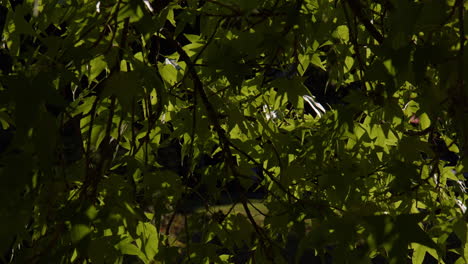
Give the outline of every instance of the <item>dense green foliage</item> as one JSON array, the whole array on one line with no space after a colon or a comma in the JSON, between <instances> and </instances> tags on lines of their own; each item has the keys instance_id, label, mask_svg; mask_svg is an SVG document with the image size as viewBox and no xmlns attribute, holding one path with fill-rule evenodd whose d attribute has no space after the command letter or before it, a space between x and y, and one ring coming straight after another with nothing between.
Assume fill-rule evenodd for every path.
<instances>
[{"instance_id":1,"label":"dense green foliage","mask_svg":"<svg viewBox=\"0 0 468 264\"><path fill-rule=\"evenodd\" d=\"M0 1L1 48L0 53L0 202L0 263L409 263L468 263L468 233L463 172L468 171L468 90L464 77L468 75L465 27L468 4L461 0L185 0L51 1L26 0L22 1ZM328 111L307 111L320 105L305 95L315 96ZM264 193L260 200L249 200L250 193Z\"/></svg>"}]
</instances>

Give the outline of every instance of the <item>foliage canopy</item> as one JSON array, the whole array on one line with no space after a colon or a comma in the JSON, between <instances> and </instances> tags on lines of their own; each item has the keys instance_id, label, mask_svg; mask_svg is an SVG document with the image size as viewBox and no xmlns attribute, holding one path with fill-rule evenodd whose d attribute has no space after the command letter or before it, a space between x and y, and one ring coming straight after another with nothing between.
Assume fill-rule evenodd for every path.
<instances>
[{"instance_id":1,"label":"foliage canopy","mask_svg":"<svg viewBox=\"0 0 468 264\"><path fill-rule=\"evenodd\" d=\"M0 187L0 260L5 263L303 263L421 263L433 260L440 263L468 263L468 249L464 179L468 164L468 105L466 36L468 4L461 0L384 0L376 1L344 0L188 0L48 1L0 1L0 103ZM262 194L260 199L250 199L253 192ZM319 103L328 107L324 114Z\"/></svg>"}]
</instances>

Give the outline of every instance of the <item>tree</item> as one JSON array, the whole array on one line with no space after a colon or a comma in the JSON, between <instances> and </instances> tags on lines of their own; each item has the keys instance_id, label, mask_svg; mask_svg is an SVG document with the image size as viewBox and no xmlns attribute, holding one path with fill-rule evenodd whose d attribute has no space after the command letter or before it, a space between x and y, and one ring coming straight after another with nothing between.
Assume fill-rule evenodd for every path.
<instances>
[{"instance_id":1,"label":"tree","mask_svg":"<svg viewBox=\"0 0 468 264\"><path fill-rule=\"evenodd\" d=\"M1 208L0 249L2 262L31 263L303 263L466 263L468 259L465 177L468 149L468 101L465 20L468 5L462 0L382 0L378 1L280 0L78 1L67 0L53 1L1 1L0 24L2 39L0 78L0 138ZM261 188L256 201L250 195Z\"/></svg>"}]
</instances>

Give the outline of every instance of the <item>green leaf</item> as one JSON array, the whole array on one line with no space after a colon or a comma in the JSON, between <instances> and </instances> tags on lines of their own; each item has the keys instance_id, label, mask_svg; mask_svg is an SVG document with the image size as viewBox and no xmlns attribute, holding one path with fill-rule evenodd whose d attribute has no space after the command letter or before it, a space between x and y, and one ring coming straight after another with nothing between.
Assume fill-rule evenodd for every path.
<instances>
[{"instance_id":1,"label":"green leaf","mask_svg":"<svg viewBox=\"0 0 468 264\"><path fill-rule=\"evenodd\" d=\"M422 245L417 243L413 243L411 247L413 249L412 262L414 264L423 264L426 254L430 254L433 257L439 261L439 263L445 263L439 256L436 250L432 248L428 247Z\"/></svg>"},{"instance_id":2,"label":"green leaf","mask_svg":"<svg viewBox=\"0 0 468 264\"><path fill-rule=\"evenodd\" d=\"M89 226L82 224L76 224L74 225L73 225L71 230L70 233L71 237L71 241L74 243L77 243L87 236L91 233L91 229Z\"/></svg>"},{"instance_id":3,"label":"green leaf","mask_svg":"<svg viewBox=\"0 0 468 264\"><path fill-rule=\"evenodd\" d=\"M156 229L156 228L153 224L149 223L147 223L139 222L137 227L136 234L140 236L142 240L143 244L143 249L146 256L148 260L150 260L154 259L154 258L158 252L158 235Z\"/></svg>"},{"instance_id":4,"label":"green leaf","mask_svg":"<svg viewBox=\"0 0 468 264\"><path fill-rule=\"evenodd\" d=\"M419 117L421 128L423 130L429 128L431 125L431 120L430 120L428 115L426 113L422 113Z\"/></svg>"},{"instance_id":5,"label":"green leaf","mask_svg":"<svg viewBox=\"0 0 468 264\"><path fill-rule=\"evenodd\" d=\"M125 111L130 111L132 104L136 97L143 95L143 89L141 81L138 77L137 72L119 72L112 75L109 80L106 84L103 94L105 96L115 95Z\"/></svg>"},{"instance_id":6,"label":"green leaf","mask_svg":"<svg viewBox=\"0 0 468 264\"><path fill-rule=\"evenodd\" d=\"M146 257L143 253L137 246L139 240L134 240L128 237L120 241L116 246L116 247L122 254L138 256L140 259L146 263L148 263L148 259Z\"/></svg>"},{"instance_id":7,"label":"green leaf","mask_svg":"<svg viewBox=\"0 0 468 264\"><path fill-rule=\"evenodd\" d=\"M98 56L90 61L89 64L84 67L84 72L88 73L88 77L89 81L91 81L95 80L97 76L101 74L101 72L107 68L107 63L104 56Z\"/></svg>"},{"instance_id":8,"label":"green leaf","mask_svg":"<svg viewBox=\"0 0 468 264\"><path fill-rule=\"evenodd\" d=\"M122 6L118 13L118 20L122 22L125 18L129 18L131 23L132 22L136 22L143 18L143 14L144 16L143 9L144 11L143 1L130 1L128 2Z\"/></svg>"},{"instance_id":9,"label":"green leaf","mask_svg":"<svg viewBox=\"0 0 468 264\"><path fill-rule=\"evenodd\" d=\"M158 64L159 71L164 81L170 86L175 85L178 81L178 71L173 65L167 64Z\"/></svg>"},{"instance_id":10,"label":"green leaf","mask_svg":"<svg viewBox=\"0 0 468 264\"><path fill-rule=\"evenodd\" d=\"M454 226L454 231L457 236L460 240L462 245L461 244L460 252L462 259L466 262L468 259L468 225L465 221L461 219L462 220L457 221Z\"/></svg>"},{"instance_id":11,"label":"green leaf","mask_svg":"<svg viewBox=\"0 0 468 264\"><path fill-rule=\"evenodd\" d=\"M347 26L345 25L341 25L336 28L337 29L333 32L332 36L339 39L343 42L345 43L349 41L349 30Z\"/></svg>"},{"instance_id":12,"label":"green leaf","mask_svg":"<svg viewBox=\"0 0 468 264\"><path fill-rule=\"evenodd\" d=\"M315 53L315 55L314 53L310 59L310 62L314 65L325 71L326 71L326 69L320 58L319 54Z\"/></svg>"}]
</instances>

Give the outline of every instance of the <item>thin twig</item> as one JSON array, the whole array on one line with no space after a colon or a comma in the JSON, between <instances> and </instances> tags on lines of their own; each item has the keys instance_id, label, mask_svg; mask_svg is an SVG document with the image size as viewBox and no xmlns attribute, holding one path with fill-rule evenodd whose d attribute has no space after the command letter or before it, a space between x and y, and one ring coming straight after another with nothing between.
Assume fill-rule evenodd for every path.
<instances>
[{"instance_id":1,"label":"thin twig","mask_svg":"<svg viewBox=\"0 0 468 264\"><path fill-rule=\"evenodd\" d=\"M234 144L230 143L230 144L235 150L239 152L256 165L256 166L261 168L262 170L270 179L272 181L286 194L288 195L288 197L292 198L296 201L300 199L296 197L285 188L271 173L271 172L266 169L252 157L247 153L236 146Z\"/></svg>"},{"instance_id":2,"label":"thin twig","mask_svg":"<svg viewBox=\"0 0 468 264\"><path fill-rule=\"evenodd\" d=\"M213 0L206 0L206 1L214 4L225 8L230 10L236 14L240 14L240 10L237 9L232 6L228 5L224 3Z\"/></svg>"},{"instance_id":3,"label":"thin twig","mask_svg":"<svg viewBox=\"0 0 468 264\"><path fill-rule=\"evenodd\" d=\"M372 37L377 40L380 44L382 44L384 40L384 38L381 34L370 21L364 14L362 10L364 9L359 1L360 0L347 0L347 2L353 12L363 24Z\"/></svg>"}]
</instances>

